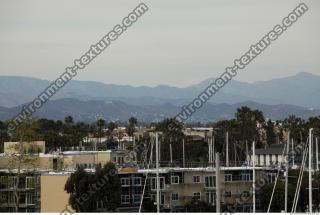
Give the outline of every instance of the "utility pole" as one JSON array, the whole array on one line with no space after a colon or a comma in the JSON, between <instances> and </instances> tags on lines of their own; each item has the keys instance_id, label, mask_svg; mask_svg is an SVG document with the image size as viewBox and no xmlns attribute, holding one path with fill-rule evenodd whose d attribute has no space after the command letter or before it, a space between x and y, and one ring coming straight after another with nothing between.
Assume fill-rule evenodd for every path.
<instances>
[{"instance_id":1,"label":"utility pole","mask_svg":"<svg viewBox=\"0 0 320 215\"><path fill-rule=\"evenodd\" d=\"M256 197L255 190L256 192L255 176L255 159L256 161L255 156L255 142L254 140L252 145L253 157L252 161L253 173L253 181L252 186L253 190L252 192L253 196L252 200L253 198L253 213L257 212L256 211Z\"/></svg>"},{"instance_id":2,"label":"utility pole","mask_svg":"<svg viewBox=\"0 0 320 215\"><path fill-rule=\"evenodd\" d=\"M220 199L221 195L220 191L221 193L220 182L220 157L219 153L216 153L216 163L215 161L216 165L216 213L220 213L220 206L221 202Z\"/></svg>"},{"instance_id":3,"label":"utility pole","mask_svg":"<svg viewBox=\"0 0 320 215\"><path fill-rule=\"evenodd\" d=\"M228 132L226 132L226 167L229 167L229 143Z\"/></svg>"},{"instance_id":4,"label":"utility pole","mask_svg":"<svg viewBox=\"0 0 320 215\"><path fill-rule=\"evenodd\" d=\"M158 134L156 131L156 178L157 184L156 189L157 187L157 194L156 198L157 204L157 213L160 213L160 188L159 171L159 147Z\"/></svg>"},{"instance_id":5,"label":"utility pole","mask_svg":"<svg viewBox=\"0 0 320 215\"><path fill-rule=\"evenodd\" d=\"M312 211L312 134L313 128L310 128L309 131L309 212L311 215Z\"/></svg>"},{"instance_id":6,"label":"utility pole","mask_svg":"<svg viewBox=\"0 0 320 215\"><path fill-rule=\"evenodd\" d=\"M285 213L287 213L288 205L288 182L289 166L289 153L290 137L290 130L288 133L288 138L286 148L286 167L285 184Z\"/></svg>"}]
</instances>

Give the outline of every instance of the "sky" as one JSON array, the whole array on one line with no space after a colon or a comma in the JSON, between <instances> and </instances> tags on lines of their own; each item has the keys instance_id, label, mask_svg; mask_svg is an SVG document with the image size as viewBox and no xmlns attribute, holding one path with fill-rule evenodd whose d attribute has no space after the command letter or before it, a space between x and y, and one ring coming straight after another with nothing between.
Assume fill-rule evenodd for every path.
<instances>
[{"instance_id":1,"label":"sky","mask_svg":"<svg viewBox=\"0 0 320 215\"><path fill-rule=\"evenodd\" d=\"M233 64L234 59L238 58L248 50L251 45L257 42L296 7L302 1L290 0L283 1L273 0L248 0L236 1L227 0L215 1L160 0L162 1L143 1L150 9L84 70L74 79L124 85L145 86L169 85L183 87L198 83L206 79L219 76L226 67ZM53 1L35 0L24 1L6 0L0 0L0 75L19 76L26 76L49 80L54 80L63 72L65 68L73 64L74 59L78 58L107 33L136 7L142 1L130 0L101 1L57 0ZM320 75L320 47L319 43L320 33L319 23L320 13L320 1L305 0L310 9L265 51L237 75L235 79L248 82L267 80L294 75L300 72L308 72Z\"/></svg>"}]
</instances>

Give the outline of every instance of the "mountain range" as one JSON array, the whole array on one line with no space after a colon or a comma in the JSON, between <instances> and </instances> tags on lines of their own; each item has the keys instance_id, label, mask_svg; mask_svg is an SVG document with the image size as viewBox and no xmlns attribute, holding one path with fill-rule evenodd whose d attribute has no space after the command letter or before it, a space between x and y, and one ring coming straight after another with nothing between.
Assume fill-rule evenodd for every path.
<instances>
[{"instance_id":1,"label":"mountain range","mask_svg":"<svg viewBox=\"0 0 320 215\"><path fill-rule=\"evenodd\" d=\"M41 117L45 117L55 119L62 119L67 115L71 115L78 120L92 121L102 116L107 119L118 120L126 120L129 116L134 116L143 121L157 121L165 117L173 116L179 112L181 106L187 104L213 81L214 77L200 83L183 88L162 85L155 87L146 87L148 86L135 87L127 85L118 85L87 81L71 81L63 88L40 110L35 115ZM304 72L288 77L250 83L232 80L224 87L200 110L192 117L192 120L199 121L210 121L228 118L232 118L237 107L245 105L264 111L266 116L272 119L281 119L293 114L306 118L315 115L320 115L320 102L319 98L320 94L320 76ZM50 81L26 77L8 76L0 76L0 119L7 119L13 116L20 111L21 105L31 101L48 86L50 85Z\"/></svg>"}]
</instances>

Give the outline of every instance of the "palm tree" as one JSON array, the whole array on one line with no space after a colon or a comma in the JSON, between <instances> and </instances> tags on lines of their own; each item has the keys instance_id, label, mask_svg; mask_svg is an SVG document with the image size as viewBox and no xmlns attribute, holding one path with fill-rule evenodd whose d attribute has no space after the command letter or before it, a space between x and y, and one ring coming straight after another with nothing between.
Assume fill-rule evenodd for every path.
<instances>
[{"instance_id":1,"label":"palm tree","mask_svg":"<svg viewBox=\"0 0 320 215\"><path fill-rule=\"evenodd\" d=\"M283 121L283 125L286 130L290 131L291 138L292 138L298 141L298 142L302 142L303 141L302 138L307 135L306 121L301 118L294 115L291 115Z\"/></svg>"},{"instance_id":2,"label":"palm tree","mask_svg":"<svg viewBox=\"0 0 320 215\"><path fill-rule=\"evenodd\" d=\"M239 124L241 133L242 135L242 142L248 141L251 142L254 140L259 141L259 131L257 125L259 124L263 124L265 120L265 119L262 112L258 110L252 110L248 107L247 106L243 106L243 107L238 108L235 114L236 119Z\"/></svg>"},{"instance_id":3,"label":"palm tree","mask_svg":"<svg viewBox=\"0 0 320 215\"><path fill-rule=\"evenodd\" d=\"M118 127L116 123L115 122L111 122L109 123L108 124L107 129L108 129L107 133L109 140L111 138L112 140L112 135L114 130Z\"/></svg>"},{"instance_id":4,"label":"palm tree","mask_svg":"<svg viewBox=\"0 0 320 215\"><path fill-rule=\"evenodd\" d=\"M129 136L132 137L135 131L135 128L137 124L138 123L136 118L132 117L131 116L128 120L127 127L126 125L126 130Z\"/></svg>"},{"instance_id":5,"label":"palm tree","mask_svg":"<svg viewBox=\"0 0 320 215\"><path fill-rule=\"evenodd\" d=\"M98 119L96 123L97 127L97 135L99 139L99 144L101 144L101 139L104 135L104 130L106 126L106 121L104 119L100 118L101 119ZM96 149L96 146L95 147Z\"/></svg>"}]
</instances>

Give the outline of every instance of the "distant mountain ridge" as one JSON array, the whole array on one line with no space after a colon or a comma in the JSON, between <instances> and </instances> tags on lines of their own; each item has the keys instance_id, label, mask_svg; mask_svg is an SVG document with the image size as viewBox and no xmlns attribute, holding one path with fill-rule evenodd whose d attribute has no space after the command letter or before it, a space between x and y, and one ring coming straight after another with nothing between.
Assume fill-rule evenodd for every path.
<instances>
[{"instance_id":1,"label":"distant mountain ridge","mask_svg":"<svg viewBox=\"0 0 320 215\"><path fill-rule=\"evenodd\" d=\"M176 115L181 109L180 107L168 103L156 105L131 105L122 101L108 100L103 101L97 100L82 101L75 99L59 99L50 101L46 104L33 115L37 117L58 120L63 120L66 116L70 115L77 121L82 121L93 122L102 117L107 120L120 121L126 121L129 117L134 116L141 122L157 122L165 118L172 117ZM234 104L228 104L224 103L220 104L206 104L190 118L190 121L197 122L211 122L219 120L233 118L235 112L238 107L245 106L263 111L265 116L270 119L276 120L285 118L292 114L306 119L312 116L320 116L320 110L313 110L291 105L266 105L250 101ZM22 106L17 106L19 107L7 108L0 107L0 120L4 120L9 119L18 114Z\"/></svg>"},{"instance_id":2,"label":"distant mountain ridge","mask_svg":"<svg viewBox=\"0 0 320 215\"><path fill-rule=\"evenodd\" d=\"M209 102L216 104L226 103L233 104L249 101L270 105L285 104L294 105L304 107L320 109L320 76L303 72L293 76L251 83L243 82L232 80L215 95ZM88 81L71 81L55 95L52 99L58 99L71 98L83 101L94 100L113 100L122 101L129 105L156 105L170 104L179 106L190 101L209 85L215 79L211 78L198 84L183 88L162 85L155 87L145 87L147 86L136 87L125 85L104 84L104 83ZM4 76L0 76L0 106L7 107L14 107L31 101L51 83L50 81L26 77Z\"/></svg>"}]
</instances>

